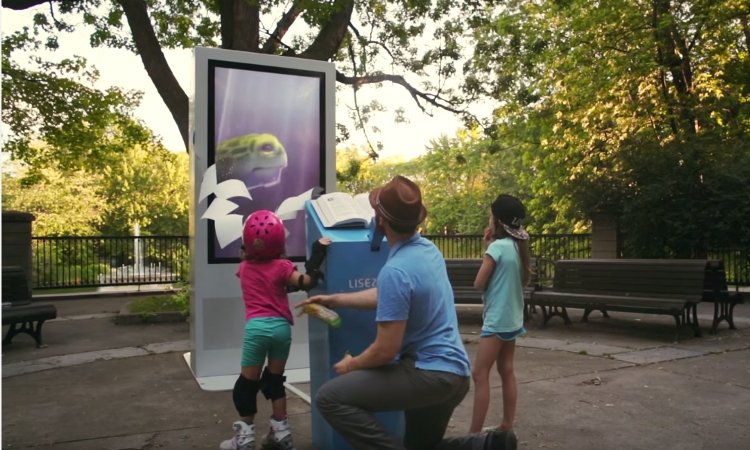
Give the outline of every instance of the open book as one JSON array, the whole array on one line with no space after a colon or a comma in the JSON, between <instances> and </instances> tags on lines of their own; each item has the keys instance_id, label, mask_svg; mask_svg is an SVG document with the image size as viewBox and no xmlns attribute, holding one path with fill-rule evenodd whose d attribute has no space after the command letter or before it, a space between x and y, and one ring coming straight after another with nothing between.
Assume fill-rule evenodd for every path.
<instances>
[{"instance_id":1,"label":"open book","mask_svg":"<svg viewBox=\"0 0 750 450\"><path fill-rule=\"evenodd\" d=\"M347 227L360 227L365 228L369 226L375 213L369 202L369 193L358 194L353 197L348 194L340 192L325 194L316 199L311 201L312 205L319 217L324 227L328 228Z\"/></svg>"}]
</instances>

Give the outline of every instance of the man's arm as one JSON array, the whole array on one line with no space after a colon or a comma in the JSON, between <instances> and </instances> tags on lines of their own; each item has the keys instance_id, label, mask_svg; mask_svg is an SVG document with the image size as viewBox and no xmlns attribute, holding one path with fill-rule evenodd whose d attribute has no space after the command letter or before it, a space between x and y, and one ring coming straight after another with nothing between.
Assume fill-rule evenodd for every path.
<instances>
[{"instance_id":1,"label":"man's arm","mask_svg":"<svg viewBox=\"0 0 750 450\"><path fill-rule=\"evenodd\" d=\"M333 303L334 307L343 308L363 310L375 310L377 307L377 288L371 288L366 290L356 292L333 294L334 299Z\"/></svg>"},{"instance_id":2,"label":"man's arm","mask_svg":"<svg viewBox=\"0 0 750 450\"><path fill-rule=\"evenodd\" d=\"M329 295L321 295L313 296L295 305L295 308L301 308L305 305L313 303L317 303L328 308L344 308L360 310L373 310L377 309L377 288L372 288L362 291L347 293L340 293Z\"/></svg>"},{"instance_id":3,"label":"man's arm","mask_svg":"<svg viewBox=\"0 0 750 450\"><path fill-rule=\"evenodd\" d=\"M347 365L347 371L380 367L389 363L395 359L401 347L405 331L406 321L391 321L387 322L378 322L378 327L376 339L364 352L350 360Z\"/></svg>"}]
</instances>

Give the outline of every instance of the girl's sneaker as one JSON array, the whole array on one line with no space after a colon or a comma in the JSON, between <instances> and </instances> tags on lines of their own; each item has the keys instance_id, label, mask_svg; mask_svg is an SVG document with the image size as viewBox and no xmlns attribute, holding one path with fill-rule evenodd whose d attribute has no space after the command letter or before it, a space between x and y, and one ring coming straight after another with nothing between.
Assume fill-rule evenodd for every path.
<instances>
[{"instance_id":1,"label":"girl's sneaker","mask_svg":"<svg viewBox=\"0 0 750 450\"><path fill-rule=\"evenodd\" d=\"M296 450L293 444L291 433L287 417L279 421L272 417L270 418L270 430L268 434L264 439L262 445L264 449Z\"/></svg>"},{"instance_id":2,"label":"girl's sneaker","mask_svg":"<svg viewBox=\"0 0 750 450\"><path fill-rule=\"evenodd\" d=\"M220 450L254 450L255 446L255 425L249 425L242 421L233 422L233 427L235 431L235 435L232 439L223 441L220 445Z\"/></svg>"}]
</instances>

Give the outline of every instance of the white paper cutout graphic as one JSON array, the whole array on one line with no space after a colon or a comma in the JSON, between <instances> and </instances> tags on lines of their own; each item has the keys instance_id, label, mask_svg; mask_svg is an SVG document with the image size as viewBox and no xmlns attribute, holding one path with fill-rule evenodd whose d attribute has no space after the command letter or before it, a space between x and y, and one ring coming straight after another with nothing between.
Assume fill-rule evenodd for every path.
<instances>
[{"instance_id":1,"label":"white paper cutout graphic","mask_svg":"<svg viewBox=\"0 0 750 450\"><path fill-rule=\"evenodd\" d=\"M229 179L217 185L214 192L218 198L228 199L235 197L243 197L252 200L252 198L248 190L242 181L234 179Z\"/></svg>"},{"instance_id":2,"label":"white paper cutout graphic","mask_svg":"<svg viewBox=\"0 0 750 450\"><path fill-rule=\"evenodd\" d=\"M206 170L201 185L198 202L201 202L212 194L217 195L200 219L209 219L214 221L216 237L222 249L241 238L244 226L241 214L230 214L240 206L228 199L236 197L242 197L253 200L244 182L236 179L227 180L217 185L216 165L213 165ZM282 222L295 219L299 212L303 210L307 200L311 200L315 187L297 196L288 198L280 204L275 213ZM285 237L289 237L291 233L285 225Z\"/></svg>"},{"instance_id":3,"label":"white paper cutout graphic","mask_svg":"<svg viewBox=\"0 0 750 450\"><path fill-rule=\"evenodd\" d=\"M299 211L303 210L306 201L311 199L314 188L298 196L289 198L283 201L277 209L275 213L282 221L294 219Z\"/></svg>"},{"instance_id":4,"label":"white paper cutout graphic","mask_svg":"<svg viewBox=\"0 0 750 450\"><path fill-rule=\"evenodd\" d=\"M230 179L217 184L216 166L213 165L207 169L202 182L198 201L201 202L211 194L215 194L218 198L227 199L235 197L244 197L253 200L246 186L242 181L234 179Z\"/></svg>"},{"instance_id":5,"label":"white paper cutout graphic","mask_svg":"<svg viewBox=\"0 0 750 450\"><path fill-rule=\"evenodd\" d=\"M204 174L200 190L199 198L198 202L201 202L211 194L213 193L216 187L217 183L216 167L217 166L213 165L208 168Z\"/></svg>"},{"instance_id":6,"label":"white paper cutout graphic","mask_svg":"<svg viewBox=\"0 0 750 450\"><path fill-rule=\"evenodd\" d=\"M201 218L204 219L211 219L215 221L227 215L237 209L239 205L233 202L220 198L216 198L209 206Z\"/></svg>"},{"instance_id":7,"label":"white paper cutout graphic","mask_svg":"<svg viewBox=\"0 0 750 450\"><path fill-rule=\"evenodd\" d=\"M216 235L219 242L220 247L224 248L242 236L243 228L243 224L242 215L235 214L225 215L225 216L214 219Z\"/></svg>"}]
</instances>

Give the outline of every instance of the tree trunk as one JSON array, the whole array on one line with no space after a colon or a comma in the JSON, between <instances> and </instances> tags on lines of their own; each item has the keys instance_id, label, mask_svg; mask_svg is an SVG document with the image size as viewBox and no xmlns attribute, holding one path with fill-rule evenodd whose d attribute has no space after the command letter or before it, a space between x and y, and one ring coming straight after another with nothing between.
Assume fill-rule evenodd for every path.
<instances>
[{"instance_id":1,"label":"tree trunk","mask_svg":"<svg viewBox=\"0 0 750 450\"><path fill-rule=\"evenodd\" d=\"M240 51L259 52L259 42L260 8L257 0L234 0L232 23L232 44L231 49Z\"/></svg>"},{"instance_id":2,"label":"tree trunk","mask_svg":"<svg viewBox=\"0 0 750 450\"><path fill-rule=\"evenodd\" d=\"M684 130L692 134L697 133L697 126L691 100L692 94L692 68L689 50L684 39L680 34L671 12L671 0L653 0L653 22L655 43L657 48L657 62L662 68L661 82L664 96L670 110L676 109L681 120L679 126L672 120L672 128L675 133ZM669 95L666 80L665 71L671 75L671 83L675 88L677 94L675 100ZM665 17L669 17L669 23L664 23Z\"/></svg>"},{"instance_id":3,"label":"tree trunk","mask_svg":"<svg viewBox=\"0 0 750 450\"><path fill-rule=\"evenodd\" d=\"M223 49L232 49L233 26L232 28L233 21L234 0L218 0L220 16L220 23L221 45Z\"/></svg>"},{"instance_id":4,"label":"tree trunk","mask_svg":"<svg viewBox=\"0 0 750 450\"><path fill-rule=\"evenodd\" d=\"M131 31L134 42L148 74L161 97L172 115L182 137L186 150L189 150L189 99L175 77L162 51L150 20L145 0L118 0L126 15Z\"/></svg>"},{"instance_id":5,"label":"tree trunk","mask_svg":"<svg viewBox=\"0 0 750 450\"><path fill-rule=\"evenodd\" d=\"M345 36L350 22L354 7L354 0L334 0L334 6L335 10L328 21L322 26L320 31L313 43L298 56L305 58L326 61L334 57L341 45Z\"/></svg>"}]
</instances>

